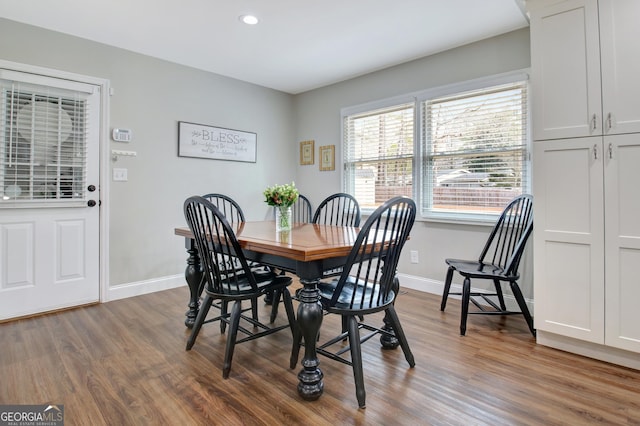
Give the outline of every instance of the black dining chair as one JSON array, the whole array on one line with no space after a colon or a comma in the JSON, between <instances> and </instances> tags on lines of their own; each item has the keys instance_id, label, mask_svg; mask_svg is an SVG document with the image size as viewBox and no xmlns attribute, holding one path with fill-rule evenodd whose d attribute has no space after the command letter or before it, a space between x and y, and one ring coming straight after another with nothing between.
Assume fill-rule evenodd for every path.
<instances>
[{"instance_id":1,"label":"black dining chair","mask_svg":"<svg viewBox=\"0 0 640 426\"><path fill-rule=\"evenodd\" d=\"M361 219L361 214L359 204L355 197L349 194L343 193L337 193L329 196L322 201L314 213L312 223L328 225L349 226L355 227L359 226Z\"/></svg>"},{"instance_id":2,"label":"black dining chair","mask_svg":"<svg viewBox=\"0 0 640 426\"><path fill-rule=\"evenodd\" d=\"M533 320L517 281L519 277L519 266L527 241L533 230L533 199L531 195L525 194L513 199L504 209L491 232L477 260L445 259L448 267L441 303L441 311L445 310L448 296L452 294L462 296L462 301L460 327L460 334L465 336L466 330L467 318L469 314L508 315L523 314L530 331L535 337L535 332ZM471 279L492 280L495 288L495 293L471 291ZM507 309L502 289L502 283L508 283L519 307L520 311L511 311ZM464 279L461 292L450 292L453 274L457 271ZM470 302L476 306L477 310L469 311Z\"/></svg>"},{"instance_id":3,"label":"black dining chair","mask_svg":"<svg viewBox=\"0 0 640 426\"><path fill-rule=\"evenodd\" d=\"M312 206L309 199L305 195L299 194L298 198L292 207L293 223L311 223L313 218L312 214Z\"/></svg>"},{"instance_id":4,"label":"black dining chair","mask_svg":"<svg viewBox=\"0 0 640 426\"><path fill-rule=\"evenodd\" d=\"M245 221L245 216L239 204L229 196L219 193L210 193L202 196L207 200L217 207L220 212L226 217L229 223L233 226Z\"/></svg>"},{"instance_id":5,"label":"black dining chair","mask_svg":"<svg viewBox=\"0 0 640 426\"><path fill-rule=\"evenodd\" d=\"M328 315L335 314L342 316L343 329L342 333L317 347L317 353L352 366L356 389L356 395L359 407L365 407L365 393L361 344L378 334L397 339L410 368L415 366L414 358L396 312L394 305L399 289L396 271L401 252L415 221L416 207L414 201L406 197L396 197L389 200L375 210L362 227L348 256L341 275L331 280L323 280L318 285L321 305ZM366 315L385 312L385 321L392 329L376 327L365 323ZM291 369L297 363L302 337L296 334L292 348ZM359 335L362 328L371 333L364 336ZM344 347L341 342L348 338L348 346ZM343 355L348 352L350 357ZM336 344L340 347L334 350Z\"/></svg>"},{"instance_id":6,"label":"black dining chair","mask_svg":"<svg viewBox=\"0 0 640 426\"><path fill-rule=\"evenodd\" d=\"M239 204L229 196L221 193L210 193L202 196L207 200L217 207L219 211L223 214L231 226L235 229L240 223L245 222L245 216ZM269 274L268 268L262 265L250 261L249 264L255 274ZM257 321L258 315L258 305L257 300L251 300L251 309L253 318ZM220 308L223 315L227 313L227 304L224 300L215 305ZM226 261L235 263L240 268L235 257L226 255L225 257ZM220 325L221 332L224 333L227 324L221 320ZM203 289L201 288L198 293L201 294ZM204 281L201 285L203 287Z\"/></svg>"},{"instance_id":7,"label":"black dining chair","mask_svg":"<svg viewBox=\"0 0 640 426\"><path fill-rule=\"evenodd\" d=\"M212 203L200 196L193 196L184 201L184 214L200 255L205 284L205 296L186 346L187 351L192 348L203 324L218 320L229 325L223 368L223 378L228 378L231 367L235 345L261 337L289 328L293 335L295 320L292 299L287 287L293 282L291 278L273 273L261 275L254 274L239 245L234 230L223 213ZM268 326L253 318L243 314L242 301L248 300L252 302L267 292L276 290L282 291L288 321L286 325ZM216 300L224 304L234 303L230 313L224 312L214 318L207 318L210 308ZM233 256L236 262L226 261L227 256ZM238 339L238 331L247 336ZM240 321L249 323L249 327L242 326Z\"/></svg>"},{"instance_id":8,"label":"black dining chair","mask_svg":"<svg viewBox=\"0 0 640 426\"><path fill-rule=\"evenodd\" d=\"M361 213L359 203L355 197L346 193L336 193L329 196L322 201L314 213L312 223L327 225L332 225L358 227L361 221ZM323 272L323 277L336 276L341 274L342 268L327 270Z\"/></svg>"}]
</instances>

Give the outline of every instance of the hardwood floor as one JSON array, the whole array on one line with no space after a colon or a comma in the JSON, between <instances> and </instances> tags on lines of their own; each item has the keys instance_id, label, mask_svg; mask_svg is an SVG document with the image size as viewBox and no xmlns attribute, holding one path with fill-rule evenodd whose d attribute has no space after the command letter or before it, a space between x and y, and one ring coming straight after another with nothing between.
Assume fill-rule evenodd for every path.
<instances>
[{"instance_id":1,"label":"hardwood floor","mask_svg":"<svg viewBox=\"0 0 640 426\"><path fill-rule=\"evenodd\" d=\"M397 309L416 360L416 367L410 370L400 350L381 350L376 337L363 345L367 409L358 409L351 367L320 357L325 383L324 395L317 401L303 401L296 392L298 368L288 369L291 335L285 331L237 346L229 379L223 380L221 371L225 336L221 336L217 322L204 326L191 352L184 351L189 331L183 324L188 298L187 287L0 324L0 404L64 404L66 425L241 425L303 424L310 425L539 425L640 424L640 372L536 345L521 316L504 317L471 316L466 337L458 336L459 300L451 300L445 313L439 311L440 297L405 289L398 299ZM324 320L321 333L328 335L339 329L339 319L329 315ZM261 302L261 315L268 315ZM284 311L276 321L284 322Z\"/></svg>"}]
</instances>

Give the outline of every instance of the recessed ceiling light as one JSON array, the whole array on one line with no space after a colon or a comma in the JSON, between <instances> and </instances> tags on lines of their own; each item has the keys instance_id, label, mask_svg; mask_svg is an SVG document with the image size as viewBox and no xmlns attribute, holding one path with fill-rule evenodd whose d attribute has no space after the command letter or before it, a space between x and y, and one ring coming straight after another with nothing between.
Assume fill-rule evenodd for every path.
<instances>
[{"instance_id":1,"label":"recessed ceiling light","mask_svg":"<svg viewBox=\"0 0 640 426\"><path fill-rule=\"evenodd\" d=\"M246 24L250 25L254 25L258 23L259 22L258 18L252 15L243 15L239 17L240 21L241 21Z\"/></svg>"}]
</instances>

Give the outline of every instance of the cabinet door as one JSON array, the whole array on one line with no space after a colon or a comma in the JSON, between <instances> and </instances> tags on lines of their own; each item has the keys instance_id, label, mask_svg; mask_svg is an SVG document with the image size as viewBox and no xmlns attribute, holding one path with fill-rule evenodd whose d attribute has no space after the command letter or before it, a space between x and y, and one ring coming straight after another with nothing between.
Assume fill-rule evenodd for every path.
<instances>
[{"instance_id":1,"label":"cabinet door","mask_svg":"<svg viewBox=\"0 0 640 426\"><path fill-rule=\"evenodd\" d=\"M533 130L535 140L602 135L600 67L597 0L573 0L531 11L530 31L531 37L533 111L534 115Z\"/></svg>"},{"instance_id":2,"label":"cabinet door","mask_svg":"<svg viewBox=\"0 0 640 426\"><path fill-rule=\"evenodd\" d=\"M596 343L604 344L604 272L603 185L602 136L570 139L534 142L533 175L534 209L534 320L537 329Z\"/></svg>"},{"instance_id":3,"label":"cabinet door","mask_svg":"<svg viewBox=\"0 0 640 426\"><path fill-rule=\"evenodd\" d=\"M606 316L605 344L619 348L640 352L640 310L637 305L640 298L640 277L638 273L640 266L640 134L631 134L605 137L605 146L607 153L605 160L605 224Z\"/></svg>"},{"instance_id":4,"label":"cabinet door","mask_svg":"<svg viewBox=\"0 0 640 426\"><path fill-rule=\"evenodd\" d=\"M603 111L604 129L605 134L616 134L640 132L640 67L640 26L638 22L640 15L640 0L599 0L600 18L600 29Z\"/></svg>"}]
</instances>

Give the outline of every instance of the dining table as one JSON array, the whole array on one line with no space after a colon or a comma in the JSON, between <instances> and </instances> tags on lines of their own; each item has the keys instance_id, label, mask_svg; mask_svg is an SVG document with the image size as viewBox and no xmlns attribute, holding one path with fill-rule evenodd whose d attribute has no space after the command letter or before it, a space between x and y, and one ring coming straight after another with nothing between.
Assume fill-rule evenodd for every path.
<instances>
[{"instance_id":1,"label":"dining table","mask_svg":"<svg viewBox=\"0 0 640 426\"><path fill-rule=\"evenodd\" d=\"M304 356L301 362L302 369L298 374L298 392L305 400L315 400L322 395L324 386L323 377L316 351L316 344L323 318L323 310L319 300L318 282L324 277L340 271L357 237L359 229L355 227L325 225L306 223L294 223L289 231L276 231L275 221L258 221L236 223L236 237L246 258L251 261L292 273L298 276L302 287L297 294L298 304L296 320L304 342ZM185 238L185 247L188 254L185 278L190 290L189 309L186 314L185 326L192 327L198 312L200 298L204 285L203 275L197 249L191 231L185 227L175 228L175 234ZM295 362L292 358L291 368L295 368ZM390 342L388 347L393 347L396 343Z\"/></svg>"}]
</instances>

